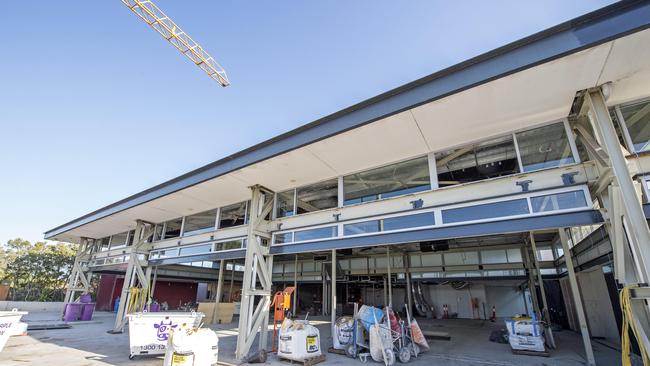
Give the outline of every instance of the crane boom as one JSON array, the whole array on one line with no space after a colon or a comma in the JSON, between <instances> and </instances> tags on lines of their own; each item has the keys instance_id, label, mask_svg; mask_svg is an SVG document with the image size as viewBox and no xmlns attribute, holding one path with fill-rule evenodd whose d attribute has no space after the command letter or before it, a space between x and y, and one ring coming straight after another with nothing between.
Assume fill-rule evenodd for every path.
<instances>
[{"instance_id":1,"label":"crane boom","mask_svg":"<svg viewBox=\"0 0 650 366\"><path fill-rule=\"evenodd\" d=\"M221 86L226 87L230 84L225 71L206 51L179 27L163 12L150 0L121 0L125 5L173 45L213 79L217 81Z\"/></svg>"}]
</instances>

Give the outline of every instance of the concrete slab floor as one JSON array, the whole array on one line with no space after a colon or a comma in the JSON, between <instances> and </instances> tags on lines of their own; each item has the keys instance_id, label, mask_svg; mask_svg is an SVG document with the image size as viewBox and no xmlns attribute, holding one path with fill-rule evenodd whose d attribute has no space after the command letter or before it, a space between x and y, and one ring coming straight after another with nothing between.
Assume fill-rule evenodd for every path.
<instances>
[{"instance_id":1,"label":"concrete slab floor","mask_svg":"<svg viewBox=\"0 0 650 366\"><path fill-rule=\"evenodd\" d=\"M128 333L118 334L109 334L105 332L113 327L114 313L97 312L93 322L77 322L69 329L33 331L27 336L12 337L0 355L0 365L5 366L55 365L78 366L103 365L128 365L133 366L162 365L162 357L144 356L132 360L128 359L129 348ZM511 353L509 345L488 342L490 331L504 327L502 322L492 323L488 321L459 319L439 320L418 320L422 328L446 332L452 337L450 341L430 340L431 351L422 354L409 363L414 366L428 366L432 365L459 366L475 365L494 366L534 365L539 366L568 366L584 364L584 351L579 334L569 331L556 332L556 341L559 346L557 350L553 350L549 358L517 355ZM211 326L219 335L219 356L220 364L228 365L239 364L234 359L237 331L237 322L230 324ZM593 342L594 351L598 365L620 365L620 353L612 348ZM313 317L311 322L319 328L321 335L321 346L326 350L331 343L329 319L322 317ZM327 360L321 365L361 365L361 361L351 359L344 356L327 353ZM48 313L34 313L26 316L25 321L42 323L48 321L56 321L58 314ZM289 365L289 363L278 360L275 355L270 355L266 365Z\"/></svg>"}]
</instances>

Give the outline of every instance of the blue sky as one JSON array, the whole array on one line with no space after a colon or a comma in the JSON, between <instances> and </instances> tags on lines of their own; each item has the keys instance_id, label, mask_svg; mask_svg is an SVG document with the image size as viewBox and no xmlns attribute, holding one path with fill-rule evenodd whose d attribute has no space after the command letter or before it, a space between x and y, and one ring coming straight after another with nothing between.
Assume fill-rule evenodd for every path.
<instances>
[{"instance_id":1,"label":"blue sky","mask_svg":"<svg viewBox=\"0 0 650 366\"><path fill-rule=\"evenodd\" d=\"M233 86L221 88L130 12L119 0L91 2L6 2L0 5L0 22L4 32L0 72L0 134L3 148L0 158L0 244L18 236L35 242L46 230L166 180L385 91L605 5L613 1L452 1L254 1L156 0L158 6L199 43L226 69Z\"/></svg>"}]
</instances>

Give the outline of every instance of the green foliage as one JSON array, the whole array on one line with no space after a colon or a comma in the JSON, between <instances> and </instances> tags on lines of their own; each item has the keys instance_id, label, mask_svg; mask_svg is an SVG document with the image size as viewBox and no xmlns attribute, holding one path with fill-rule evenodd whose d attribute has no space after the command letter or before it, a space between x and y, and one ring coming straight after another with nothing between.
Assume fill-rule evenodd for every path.
<instances>
[{"instance_id":1,"label":"green foliage","mask_svg":"<svg viewBox=\"0 0 650 366\"><path fill-rule=\"evenodd\" d=\"M76 252L75 245L67 243L60 243L50 244L42 242L37 242L33 244L28 241L20 239L8 240L6 245L0 249L0 279L10 284L12 290L11 294L13 300L24 301L62 301L65 294L66 284L74 263Z\"/></svg>"}]
</instances>

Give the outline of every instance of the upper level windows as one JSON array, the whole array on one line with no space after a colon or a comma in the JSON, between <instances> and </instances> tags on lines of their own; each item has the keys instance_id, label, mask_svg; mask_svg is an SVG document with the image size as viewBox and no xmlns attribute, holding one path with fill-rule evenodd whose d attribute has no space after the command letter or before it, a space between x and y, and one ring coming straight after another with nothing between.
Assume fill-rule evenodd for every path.
<instances>
[{"instance_id":1,"label":"upper level windows","mask_svg":"<svg viewBox=\"0 0 650 366\"><path fill-rule=\"evenodd\" d=\"M494 139L480 143L437 153L436 152L435 156L439 187L443 187L505 175L515 174L520 171L518 166L517 155L513 138L510 134L509 136Z\"/></svg>"},{"instance_id":2,"label":"upper level windows","mask_svg":"<svg viewBox=\"0 0 650 366\"><path fill-rule=\"evenodd\" d=\"M379 199L392 197L405 194L423 191L431 189L428 161L427 156L418 158L358 173L343 177L344 205L373 201Z\"/></svg>"},{"instance_id":3,"label":"upper level windows","mask_svg":"<svg viewBox=\"0 0 650 366\"><path fill-rule=\"evenodd\" d=\"M185 220L183 232L183 236L187 236L199 234L207 232L214 230L215 226L218 209L215 209L191 215L186 217Z\"/></svg>"},{"instance_id":4,"label":"upper level windows","mask_svg":"<svg viewBox=\"0 0 650 366\"><path fill-rule=\"evenodd\" d=\"M167 239L172 238L179 237L181 233L182 223L182 218L178 218L176 219L170 220L165 222L164 230L162 239Z\"/></svg>"},{"instance_id":5,"label":"upper level windows","mask_svg":"<svg viewBox=\"0 0 650 366\"><path fill-rule=\"evenodd\" d=\"M500 176L532 171L569 164L576 162L574 145L568 137L566 125L563 121L548 125L520 132L475 144L437 153L435 155L439 186L442 187L486 179Z\"/></svg>"},{"instance_id":6,"label":"upper level windows","mask_svg":"<svg viewBox=\"0 0 650 366\"><path fill-rule=\"evenodd\" d=\"M521 132L515 134L517 143L521 158L521 162L524 172L532 171L574 163L575 160L564 123L557 123Z\"/></svg>"},{"instance_id":7,"label":"upper level windows","mask_svg":"<svg viewBox=\"0 0 650 366\"><path fill-rule=\"evenodd\" d=\"M221 208L220 216L219 221L219 228L225 228L243 225L247 222L247 211L248 201L243 202L227 206Z\"/></svg>"},{"instance_id":8,"label":"upper level windows","mask_svg":"<svg viewBox=\"0 0 650 366\"><path fill-rule=\"evenodd\" d=\"M338 203L338 178L325 181L276 194L276 217L284 217L331 208L337 207Z\"/></svg>"},{"instance_id":9,"label":"upper level windows","mask_svg":"<svg viewBox=\"0 0 650 366\"><path fill-rule=\"evenodd\" d=\"M614 117L618 122L619 126L623 131L622 133L627 146L633 152L641 152L650 150L650 101L642 101L616 107Z\"/></svg>"}]
</instances>

